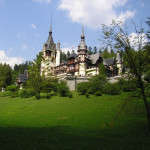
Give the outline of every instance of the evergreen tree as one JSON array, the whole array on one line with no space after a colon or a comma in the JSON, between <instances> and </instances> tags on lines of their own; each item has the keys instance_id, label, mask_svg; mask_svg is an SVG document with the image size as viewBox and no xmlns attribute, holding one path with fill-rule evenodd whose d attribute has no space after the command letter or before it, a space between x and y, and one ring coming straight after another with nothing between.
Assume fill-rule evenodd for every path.
<instances>
[{"instance_id":1,"label":"evergreen tree","mask_svg":"<svg viewBox=\"0 0 150 150\"><path fill-rule=\"evenodd\" d=\"M103 58L105 59L110 58L110 52L109 54L108 49L107 46L103 52Z\"/></svg>"},{"instance_id":2,"label":"evergreen tree","mask_svg":"<svg viewBox=\"0 0 150 150\"><path fill-rule=\"evenodd\" d=\"M70 55L70 51L68 51L67 54L67 59Z\"/></svg>"},{"instance_id":3,"label":"evergreen tree","mask_svg":"<svg viewBox=\"0 0 150 150\"><path fill-rule=\"evenodd\" d=\"M88 49L88 53L89 55L93 54L92 49L90 46Z\"/></svg>"},{"instance_id":4,"label":"evergreen tree","mask_svg":"<svg viewBox=\"0 0 150 150\"><path fill-rule=\"evenodd\" d=\"M99 69L99 75L106 76L105 65L104 67L103 63L101 63Z\"/></svg>"},{"instance_id":5,"label":"evergreen tree","mask_svg":"<svg viewBox=\"0 0 150 150\"><path fill-rule=\"evenodd\" d=\"M11 85L12 77L12 70L10 66L8 64L4 63L5 64L0 63L0 88L5 87L9 85Z\"/></svg>"},{"instance_id":6,"label":"evergreen tree","mask_svg":"<svg viewBox=\"0 0 150 150\"><path fill-rule=\"evenodd\" d=\"M95 45L94 50L94 54L98 53L97 52L97 47Z\"/></svg>"},{"instance_id":7,"label":"evergreen tree","mask_svg":"<svg viewBox=\"0 0 150 150\"><path fill-rule=\"evenodd\" d=\"M41 52L38 53L40 54L36 56L36 58L29 67L28 72L29 73L27 83L27 87L32 88L38 93L40 93L42 89L42 84L43 78L40 73L41 67L42 55L44 54Z\"/></svg>"}]
</instances>

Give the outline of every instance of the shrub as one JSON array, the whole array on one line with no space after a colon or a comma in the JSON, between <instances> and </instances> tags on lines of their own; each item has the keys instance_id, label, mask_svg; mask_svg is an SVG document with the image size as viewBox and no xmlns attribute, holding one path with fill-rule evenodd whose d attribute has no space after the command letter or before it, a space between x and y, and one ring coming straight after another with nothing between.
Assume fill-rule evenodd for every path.
<instances>
[{"instance_id":1,"label":"shrub","mask_svg":"<svg viewBox=\"0 0 150 150\"><path fill-rule=\"evenodd\" d=\"M81 95L85 95L85 94L89 88L89 82L80 82L82 83L78 83L77 86L77 93L78 91Z\"/></svg>"},{"instance_id":2,"label":"shrub","mask_svg":"<svg viewBox=\"0 0 150 150\"><path fill-rule=\"evenodd\" d=\"M119 85L117 83L113 84L107 83L109 84L106 84L103 90L104 93L108 95L117 95L121 93Z\"/></svg>"},{"instance_id":3,"label":"shrub","mask_svg":"<svg viewBox=\"0 0 150 150\"><path fill-rule=\"evenodd\" d=\"M135 78L130 80L128 80L124 85L123 83L122 88L123 92L127 92L136 91L136 90L139 86L136 79Z\"/></svg>"},{"instance_id":4,"label":"shrub","mask_svg":"<svg viewBox=\"0 0 150 150\"><path fill-rule=\"evenodd\" d=\"M17 91L13 92L12 91L10 97L12 98L19 97L19 95Z\"/></svg>"},{"instance_id":5,"label":"shrub","mask_svg":"<svg viewBox=\"0 0 150 150\"><path fill-rule=\"evenodd\" d=\"M51 98L51 94L49 92L46 96L47 99L50 99Z\"/></svg>"},{"instance_id":6,"label":"shrub","mask_svg":"<svg viewBox=\"0 0 150 150\"><path fill-rule=\"evenodd\" d=\"M136 78L133 78L129 80L120 79L118 83L119 86L122 91L123 89L123 92L128 92L135 91L139 86Z\"/></svg>"},{"instance_id":7,"label":"shrub","mask_svg":"<svg viewBox=\"0 0 150 150\"><path fill-rule=\"evenodd\" d=\"M67 97L67 96L70 91L69 92L69 87L67 85L63 84L61 85L60 83L59 86L58 85L57 89L59 96L63 97Z\"/></svg>"},{"instance_id":8,"label":"shrub","mask_svg":"<svg viewBox=\"0 0 150 150\"><path fill-rule=\"evenodd\" d=\"M35 97L37 100L41 98L40 94L38 92L35 96Z\"/></svg>"},{"instance_id":9,"label":"shrub","mask_svg":"<svg viewBox=\"0 0 150 150\"><path fill-rule=\"evenodd\" d=\"M32 89L23 89L21 92L20 96L22 97L20 98L28 98L36 95L36 92Z\"/></svg>"},{"instance_id":10,"label":"shrub","mask_svg":"<svg viewBox=\"0 0 150 150\"><path fill-rule=\"evenodd\" d=\"M9 91L5 91L0 93L0 97L5 97L13 95L11 94L13 93Z\"/></svg>"},{"instance_id":11,"label":"shrub","mask_svg":"<svg viewBox=\"0 0 150 150\"><path fill-rule=\"evenodd\" d=\"M6 89L8 91L14 92L18 90L19 88L19 86L13 85L9 85L11 86L7 86Z\"/></svg>"},{"instance_id":12,"label":"shrub","mask_svg":"<svg viewBox=\"0 0 150 150\"><path fill-rule=\"evenodd\" d=\"M98 91L93 94L96 96L102 96L102 92L100 91Z\"/></svg>"},{"instance_id":13,"label":"shrub","mask_svg":"<svg viewBox=\"0 0 150 150\"><path fill-rule=\"evenodd\" d=\"M93 76L89 81L89 86L88 87L90 95L91 94L93 94L98 91L102 91L103 88L106 83L106 76L102 75L95 75L97 76Z\"/></svg>"},{"instance_id":14,"label":"shrub","mask_svg":"<svg viewBox=\"0 0 150 150\"><path fill-rule=\"evenodd\" d=\"M51 96L55 96L56 94L56 92L55 91L51 91L50 94Z\"/></svg>"},{"instance_id":15,"label":"shrub","mask_svg":"<svg viewBox=\"0 0 150 150\"><path fill-rule=\"evenodd\" d=\"M70 91L67 96L70 98L74 97L73 96L73 95Z\"/></svg>"},{"instance_id":16,"label":"shrub","mask_svg":"<svg viewBox=\"0 0 150 150\"><path fill-rule=\"evenodd\" d=\"M85 93L86 98L89 98L90 95L88 91Z\"/></svg>"}]
</instances>

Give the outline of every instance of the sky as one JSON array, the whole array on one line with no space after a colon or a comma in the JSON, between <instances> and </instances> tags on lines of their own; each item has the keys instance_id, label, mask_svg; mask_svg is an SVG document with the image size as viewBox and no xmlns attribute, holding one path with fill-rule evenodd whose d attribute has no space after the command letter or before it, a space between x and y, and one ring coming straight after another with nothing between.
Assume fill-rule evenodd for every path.
<instances>
[{"instance_id":1,"label":"sky","mask_svg":"<svg viewBox=\"0 0 150 150\"><path fill-rule=\"evenodd\" d=\"M54 42L56 43L59 41L61 44L61 49L63 52L72 51L72 49L76 49L79 44L82 30L82 23L84 27L85 41L88 47L90 46L93 48L95 45L98 49L101 45L99 40L101 35L101 25L104 24L108 25L111 24L112 19L117 20L124 22L130 21L133 19L137 25L142 26L147 19L147 17L150 17L150 0L0 0L0 63L6 63L13 67L15 64L19 64L28 61L32 61L41 50L42 52L43 45L47 40L49 33L50 25L52 21L52 31Z\"/></svg>"}]
</instances>

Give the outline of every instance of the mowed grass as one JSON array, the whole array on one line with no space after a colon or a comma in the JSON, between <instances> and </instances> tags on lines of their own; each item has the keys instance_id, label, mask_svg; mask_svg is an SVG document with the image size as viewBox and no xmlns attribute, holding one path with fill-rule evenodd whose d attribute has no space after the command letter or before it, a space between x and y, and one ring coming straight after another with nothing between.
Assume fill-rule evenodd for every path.
<instances>
[{"instance_id":1,"label":"mowed grass","mask_svg":"<svg viewBox=\"0 0 150 150\"><path fill-rule=\"evenodd\" d=\"M143 101L137 100L130 101L127 106L122 112L118 113L120 110L125 98L127 98L129 94L125 93L117 96L112 96L104 95L100 97L90 96L90 98L85 98L85 96L79 95L75 92L73 94L73 98L64 98L56 96L48 100L47 99L35 100L32 98L24 99L18 98L0 97L0 150L61 150L130 150L146 150L150 149L150 132L148 128L148 122L147 124L146 114L144 106ZM114 121L114 119L117 114L117 117Z\"/></svg>"}]
</instances>

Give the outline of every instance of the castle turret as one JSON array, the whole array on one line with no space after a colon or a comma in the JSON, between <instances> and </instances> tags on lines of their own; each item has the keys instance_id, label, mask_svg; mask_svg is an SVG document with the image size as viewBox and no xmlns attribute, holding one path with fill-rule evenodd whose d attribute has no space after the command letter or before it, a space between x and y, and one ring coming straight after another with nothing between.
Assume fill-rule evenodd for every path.
<instances>
[{"instance_id":1,"label":"castle turret","mask_svg":"<svg viewBox=\"0 0 150 150\"><path fill-rule=\"evenodd\" d=\"M122 73L123 69L123 61L122 60L124 59L121 58L120 51L117 51L116 63L118 68L118 75L120 75Z\"/></svg>"},{"instance_id":2,"label":"castle turret","mask_svg":"<svg viewBox=\"0 0 150 150\"><path fill-rule=\"evenodd\" d=\"M87 47L85 43L84 29L82 25L82 29L81 40L80 45L78 47L78 59L80 64L79 67L79 75L81 76L85 76L86 74L86 66L87 52Z\"/></svg>"},{"instance_id":3,"label":"castle turret","mask_svg":"<svg viewBox=\"0 0 150 150\"><path fill-rule=\"evenodd\" d=\"M60 64L60 52L61 54L60 46L60 42L57 43L57 47L56 54L57 52L56 57L56 66L59 66Z\"/></svg>"},{"instance_id":4,"label":"castle turret","mask_svg":"<svg viewBox=\"0 0 150 150\"><path fill-rule=\"evenodd\" d=\"M43 59L41 63L41 75L45 75L46 77L52 75L50 74L54 74L54 68L56 65L56 45L53 40L52 33L52 25L50 24L49 36L48 37L46 44L44 42L43 51Z\"/></svg>"}]
</instances>

